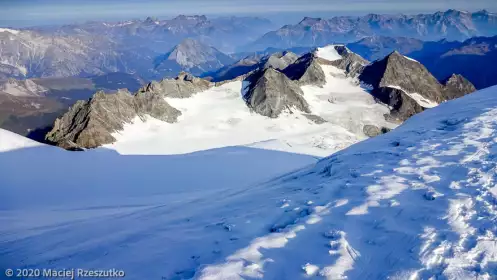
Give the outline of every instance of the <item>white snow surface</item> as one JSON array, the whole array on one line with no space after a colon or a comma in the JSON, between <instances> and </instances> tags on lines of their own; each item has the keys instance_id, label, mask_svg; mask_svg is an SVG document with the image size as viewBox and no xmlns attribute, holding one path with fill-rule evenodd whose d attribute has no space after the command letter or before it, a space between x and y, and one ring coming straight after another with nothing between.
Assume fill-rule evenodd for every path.
<instances>
[{"instance_id":1,"label":"white snow surface","mask_svg":"<svg viewBox=\"0 0 497 280\"><path fill-rule=\"evenodd\" d=\"M335 50L336 45L330 45L320 48L318 48L316 53L318 57L331 61L335 61L343 58L342 57L339 53L338 53L336 49Z\"/></svg>"},{"instance_id":2,"label":"white snow surface","mask_svg":"<svg viewBox=\"0 0 497 280\"><path fill-rule=\"evenodd\" d=\"M0 28L0 33L2 32L6 32L11 33L15 35L19 34L20 31L18 30L9 29L5 28Z\"/></svg>"},{"instance_id":3,"label":"white snow surface","mask_svg":"<svg viewBox=\"0 0 497 280\"><path fill-rule=\"evenodd\" d=\"M388 108L375 102L372 96L353 79L346 77L343 71L331 66L322 65L327 81L325 87L303 86L304 97L311 107L312 113L325 119L327 123L317 124L298 111L287 112L276 118L269 118L250 111L242 97L244 84L240 81L231 82L196 94L187 99L167 98L168 103L183 112L177 123L170 124L151 118L144 121L137 117L132 124L125 125L124 130L114 134L118 142L104 147L118 151L122 154L179 154L221 147L243 145L251 147L277 150L319 156L323 157L367 138L362 131L364 125L369 124L394 128L395 124L386 122L383 115L389 113Z\"/></svg>"},{"instance_id":4,"label":"white snow surface","mask_svg":"<svg viewBox=\"0 0 497 280\"><path fill-rule=\"evenodd\" d=\"M417 103L421 106L425 108L431 108L435 107L439 105L437 102L429 100L418 93L412 93L405 90L399 86L393 85L389 85L386 87L388 87L400 90L413 99Z\"/></svg>"},{"instance_id":5,"label":"white snow surface","mask_svg":"<svg viewBox=\"0 0 497 280\"><path fill-rule=\"evenodd\" d=\"M0 129L0 153L3 152L20 149L23 148L27 148L41 146L43 145L37 142L21 136L12 132L2 129Z\"/></svg>"},{"instance_id":6,"label":"white snow surface","mask_svg":"<svg viewBox=\"0 0 497 280\"><path fill-rule=\"evenodd\" d=\"M413 61L418 63L420 62L412 58L408 57L404 55L403 55L405 58L411 61Z\"/></svg>"},{"instance_id":7,"label":"white snow surface","mask_svg":"<svg viewBox=\"0 0 497 280\"><path fill-rule=\"evenodd\" d=\"M284 152L244 147L230 147L182 155L122 155L105 148L76 153L43 145L0 153L0 222L0 263L6 267L123 269L127 279L305 279L311 277L327 279L495 279L497 258L497 199L496 195L497 111L497 86L440 105L413 117L390 133L364 141L321 160L316 165L313 157ZM19 136L1 131L0 142L11 138L10 148L17 148L30 142ZM282 175L295 168L302 169Z\"/></svg>"}]
</instances>

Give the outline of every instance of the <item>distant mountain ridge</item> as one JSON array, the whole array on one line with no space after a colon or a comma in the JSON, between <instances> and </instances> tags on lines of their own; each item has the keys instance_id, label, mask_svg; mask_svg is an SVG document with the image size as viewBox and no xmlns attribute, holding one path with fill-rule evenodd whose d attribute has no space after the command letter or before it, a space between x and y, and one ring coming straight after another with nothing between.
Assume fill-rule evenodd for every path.
<instances>
[{"instance_id":1,"label":"distant mountain ridge","mask_svg":"<svg viewBox=\"0 0 497 280\"><path fill-rule=\"evenodd\" d=\"M155 64L157 65L154 67L163 73L171 72L169 75L175 75L182 71L187 71L197 76L207 72L216 70L226 65L228 65L234 62L232 58L213 47L211 47L191 38L187 38L177 45L169 52L164 55L157 58Z\"/></svg>"},{"instance_id":2,"label":"distant mountain ridge","mask_svg":"<svg viewBox=\"0 0 497 280\"><path fill-rule=\"evenodd\" d=\"M247 47L254 50L263 49L269 47L284 48L314 46L321 46L332 43L349 43L370 36L407 37L431 41L443 39L452 40L464 40L476 36L490 36L497 35L497 15L484 10L473 13L455 10L449 10L430 14L408 15L389 15L371 14L360 17L343 16L327 19L307 17L297 24L284 26L278 30L269 32Z\"/></svg>"},{"instance_id":3,"label":"distant mountain ridge","mask_svg":"<svg viewBox=\"0 0 497 280\"><path fill-rule=\"evenodd\" d=\"M0 79L7 78L68 77L72 76L83 77L106 74L113 72L121 72L131 74L139 74L142 78L149 80L161 78L169 74L172 78L180 73L162 72L154 67L154 63L158 57L163 55L187 38L191 38L209 46L226 51L232 50L236 47L250 42L266 32L272 29L273 25L269 20L255 17L226 17L209 19L205 16L186 16L182 15L169 20L159 20L151 18L119 22L90 22L86 23L51 27L38 27L20 30L0 29L0 41L2 45L0 52Z\"/></svg>"}]
</instances>

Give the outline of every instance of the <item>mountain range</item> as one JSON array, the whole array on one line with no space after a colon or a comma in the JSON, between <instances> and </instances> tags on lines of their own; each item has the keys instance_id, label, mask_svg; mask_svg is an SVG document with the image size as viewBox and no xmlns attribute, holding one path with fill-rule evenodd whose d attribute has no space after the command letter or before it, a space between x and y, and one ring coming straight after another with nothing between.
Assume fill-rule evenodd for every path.
<instances>
[{"instance_id":1,"label":"mountain range","mask_svg":"<svg viewBox=\"0 0 497 280\"><path fill-rule=\"evenodd\" d=\"M155 67L158 58L169 52L188 37L207 45L217 47L225 51L230 50L227 46L234 46L248 42L257 35L261 35L272 27L271 22L265 19L244 17L240 18L233 17L208 20L205 16L179 16L173 19L160 21L150 18L142 21L138 20L115 23L105 22L91 22L83 24L34 28L18 30L8 29L0 29L0 41L2 45L0 52L0 77L28 78L51 77L64 77L75 76L82 77L105 74L113 72L121 72L135 75L139 73L142 78L149 80L166 76L169 72L160 68ZM172 77L180 73L176 72Z\"/></svg>"},{"instance_id":2,"label":"mountain range","mask_svg":"<svg viewBox=\"0 0 497 280\"><path fill-rule=\"evenodd\" d=\"M166 79L150 83L134 93L123 91L113 94L99 92L87 101L79 101L65 114L56 120L52 131L47 134L47 142L69 149L93 148L119 142L121 132L126 134L127 127L147 126L150 121L167 131L171 129L183 129L194 123L192 129L200 133L205 130L217 130L217 125L224 133L240 129L259 118L254 113L269 119L259 119L260 125L271 124L270 119L301 123L301 135L317 126L321 126L321 132L311 137L323 139L329 133L335 139L344 135L335 135L337 127L354 137L349 140L335 140L334 147L360 139L378 135L391 129L412 116L445 101L463 96L476 90L472 84L463 77L455 75L444 84L440 83L422 64L397 52L393 52L382 60L370 63L342 45L331 45L300 56L289 52L269 56L250 70L230 80L214 82L183 73L174 79ZM168 150L178 145L169 143ZM212 109L219 106L220 113ZM324 151L328 149L326 144L322 144ZM265 137L268 132L262 133L260 137ZM248 115L241 119L237 115ZM320 145L311 147L319 150ZM193 137L192 141L201 140Z\"/></svg>"},{"instance_id":3,"label":"mountain range","mask_svg":"<svg viewBox=\"0 0 497 280\"><path fill-rule=\"evenodd\" d=\"M309 18L271 33L270 21L254 17L209 19L204 16L179 16L171 20L148 19L117 22L101 22L20 29L0 28L0 220L0 264L10 269L69 275L92 268L104 278L149 279L424 279L495 279L497 259L497 163L497 86L477 90L495 84L496 42L495 15L486 11L471 13L451 10L427 15L370 15L359 17L337 17L327 20ZM336 39L344 43L327 44Z\"/></svg>"},{"instance_id":4,"label":"mountain range","mask_svg":"<svg viewBox=\"0 0 497 280\"><path fill-rule=\"evenodd\" d=\"M491 36L496 35L497 25L497 15L484 10L473 13L455 10L450 10L431 14L407 15L389 15L371 14L360 17L343 16L327 19L306 17L296 25L286 25L275 31L271 31L246 47L257 50L269 47L283 48L313 46L320 46L332 43L350 43L369 36L406 37L430 41L445 39L450 40L463 40L477 36Z\"/></svg>"}]
</instances>

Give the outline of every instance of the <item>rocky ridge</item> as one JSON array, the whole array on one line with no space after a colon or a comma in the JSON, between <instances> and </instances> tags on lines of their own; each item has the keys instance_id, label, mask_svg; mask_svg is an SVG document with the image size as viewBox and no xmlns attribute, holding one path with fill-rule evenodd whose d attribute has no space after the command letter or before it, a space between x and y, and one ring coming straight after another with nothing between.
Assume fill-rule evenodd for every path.
<instances>
[{"instance_id":1,"label":"rocky ridge","mask_svg":"<svg viewBox=\"0 0 497 280\"><path fill-rule=\"evenodd\" d=\"M58 146L68 149L93 148L114 142L115 138L111 134L123 129L124 123L131 123L135 117L141 117L144 121L147 115L165 122L174 123L181 112L167 103L164 97L177 98L186 98L197 92L205 90L213 85L208 81L194 77L186 73L181 73L176 79L165 79L159 82L152 82L138 91L135 95L126 90L121 90L113 94L107 94L102 91L97 92L89 101L79 101L70 108L68 112L56 120L53 128L46 136L46 140Z\"/></svg>"},{"instance_id":2,"label":"rocky ridge","mask_svg":"<svg viewBox=\"0 0 497 280\"><path fill-rule=\"evenodd\" d=\"M247 81L250 83L244 95L244 97L249 107L253 109L256 112L267 117L276 118L285 109L291 111L294 109L311 114L309 106L303 97L303 93L298 84L291 80L283 73L271 67L261 70L248 77Z\"/></svg>"},{"instance_id":3,"label":"rocky ridge","mask_svg":"<svg viewBox=\"0 0 497 280\"><path fill-rule=\"evenodd\" d=\"M461 76L455 76L449 80L447 86L442 84L420 63L402 55L396 51L381 60L376 61L365 67L359 77L360 81L372 87L372 94L382 102L388 105L392 108L391 116L396 120L403 121L415 114L423 111L424 109L433 107L442 102L459 97L474 91L474 86Z\"/></svg>"}]
</instances>

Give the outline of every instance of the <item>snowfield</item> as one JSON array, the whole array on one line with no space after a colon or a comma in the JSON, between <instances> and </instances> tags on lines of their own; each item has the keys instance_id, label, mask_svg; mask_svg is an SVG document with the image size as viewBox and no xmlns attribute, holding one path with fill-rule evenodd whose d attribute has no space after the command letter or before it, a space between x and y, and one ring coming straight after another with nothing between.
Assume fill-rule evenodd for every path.
<instances>
[{"instance_id":1,"label":"snowfield","mask_svg":"<svg viewBox=\"0 0 497 280\"><path fill-rule=\"evenodd\" d=\"M42 144L24 137L19 136L19 135L12 132L6 130L0 129L0 153L18 149L35 147L42 146Z\"/></svg>"},{"instance_id":2,"label":"snowfield","mask_svg":"<svg viewBox=\"0 0 497 280\"><path fill-rule=\"evenodd\" d=\"M2 194L0 201L0 262L5 267L123 269L128 279L309 279L494 279L497 274L497 191L496 182L497 122L497 86L441 105L413 117L392 132L352 146L314 164L315 157L284 152L244 147L223 148L184 155L121 155L105 147L77 154L42 145L18 149L32 144L21 137L0 131L1 142L8 137L12 150L0 153L0 186Z\"/></svg>"},{"instance_id":3,"label":"snowfield","mask_svg":"<svg viewBox=\"0 0 497 280\"><path fill-rule=\"evenodd\" d=\"M342 57L337 51L335 48L337 45L330 45L320 48L317 49L317 53L316 53L318 57L331 61L335 61L341 59L342 59Z\"/></svg>"}]
</instances>

